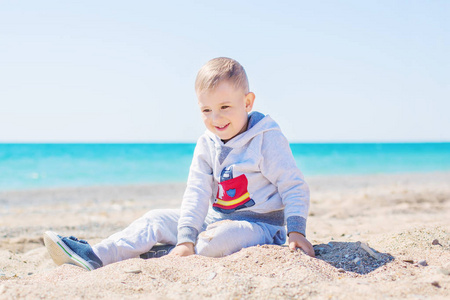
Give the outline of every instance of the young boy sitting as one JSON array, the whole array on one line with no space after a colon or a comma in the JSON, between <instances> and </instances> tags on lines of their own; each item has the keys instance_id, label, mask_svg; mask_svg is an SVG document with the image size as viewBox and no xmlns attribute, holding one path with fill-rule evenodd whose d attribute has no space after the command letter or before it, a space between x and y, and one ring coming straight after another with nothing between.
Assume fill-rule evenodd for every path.
<instances>
[{"instance_id":1,"label":"young boy sitting","mask_svg":"<svg viewBox=\"0 0 450 300\"><path fill-rule=\"evenodd\" d=\"M180 209L170 209L152 210L126 228L92 247L85 241L72 237L62 237L49 231L44 234L44 241L53 260L59 265L66 263L73 264L92 270L116 262L135 257L147 252L157 243L176 245L168 255L185 256L196 254L213 257L219 257L231 254L243 248L263 244L285 244L287 234L290 249L301 248L307 255L314 256L314 250L305 236L306 221L309 205L309 189L297 167L288 143L276 122L259 112L251 112L256 95L249 91L248 81L244 68L235 60L222 57L210 60L199 70L195 84L198 102L207 131L198 139L190 169L187 186Z\"/></svg>"}]
</instances>

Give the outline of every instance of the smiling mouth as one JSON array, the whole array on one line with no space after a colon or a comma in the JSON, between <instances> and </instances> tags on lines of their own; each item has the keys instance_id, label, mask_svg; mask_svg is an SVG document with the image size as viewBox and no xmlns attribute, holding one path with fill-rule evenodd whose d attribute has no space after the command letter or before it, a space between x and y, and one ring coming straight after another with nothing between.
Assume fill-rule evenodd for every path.
<instances>
[{"instance_id":1,"label":"smiling mouth","mask_svg":"<svg viewBox=\"0 0 450 300\"><path fill-rule=\"evenodd\" d=\"M215 126L216 129L220 131L221 130L222 130L226 129L229 125L231 123L229 123L223 126Z\"/></svg>"}]
</instances>

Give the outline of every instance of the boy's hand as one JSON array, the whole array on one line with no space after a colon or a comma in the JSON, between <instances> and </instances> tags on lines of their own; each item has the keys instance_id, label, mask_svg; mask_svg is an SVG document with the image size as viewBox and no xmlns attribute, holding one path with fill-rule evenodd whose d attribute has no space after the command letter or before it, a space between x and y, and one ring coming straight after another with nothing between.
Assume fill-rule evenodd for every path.
<instances>
[{"instance_id":1,"label":"boy's hand","mask_svg":"<svg viewBox=\"0 0 450 300\"><path fill-rule=\"evenodd\" d=\"M315 253L311 243L301 234L297 232L290 232L289 235L288 239L289 247L290 249L295 251L297 248L301 248L306 254L312 257L315 257Z\"/></svg>"},{"instance_id":2,"label":"boy's hand","mask_svg":"<svg viewBox=\"0 0 450 300\"><path fill-rule=\"evenodd\" d=\"M195 254L194 245L193 243L185 242L187 243L182 243L176 246L169 254L169 256L187 256Z\"/></svg>"}]
</instances>

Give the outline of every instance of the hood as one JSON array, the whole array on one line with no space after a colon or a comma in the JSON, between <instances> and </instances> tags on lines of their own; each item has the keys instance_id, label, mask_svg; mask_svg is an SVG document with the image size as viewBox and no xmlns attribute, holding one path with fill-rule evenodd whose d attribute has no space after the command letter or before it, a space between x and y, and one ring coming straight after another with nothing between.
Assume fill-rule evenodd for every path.
<instances>
[{"instance_id":1,"label":"hood","mask_svg":"<svg viewBox=\"0 0 450 300\"><path fill-rule=\"evenodd\" d=\"M259 112L254 111L249 114L248 118L248 127L246 131L236 136L230 140L225 144L214 134L207 130L206 133L214 142L216 146L233 148L237 148L241 147L254 137L267 131L274 130L280 130L279 126L269 115L265 115Z\"/></svg>"}]
</instances>

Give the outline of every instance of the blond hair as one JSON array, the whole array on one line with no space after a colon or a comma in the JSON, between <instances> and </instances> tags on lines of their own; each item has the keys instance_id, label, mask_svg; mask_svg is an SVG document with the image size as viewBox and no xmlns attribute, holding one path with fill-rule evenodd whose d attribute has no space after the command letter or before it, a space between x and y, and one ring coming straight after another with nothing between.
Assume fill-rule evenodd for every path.
<instances>
[{"instance_id":1,"label":"blond hair","mask_svg":"<svg viewBox=\"0 0 450 300\"><path fill-rule=\"evenodd\" d=\"M246 95L249 91L248 79L245 71L241 64L233 59L225 57L219 57L209 60L199 71L195 83L195 91L198 93L213 89L220 83L224 81L227 81L236 87L243 90Z\"/></svg>"}]
</instances>

